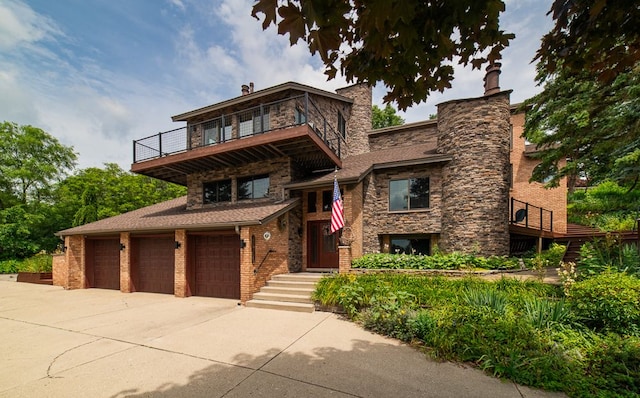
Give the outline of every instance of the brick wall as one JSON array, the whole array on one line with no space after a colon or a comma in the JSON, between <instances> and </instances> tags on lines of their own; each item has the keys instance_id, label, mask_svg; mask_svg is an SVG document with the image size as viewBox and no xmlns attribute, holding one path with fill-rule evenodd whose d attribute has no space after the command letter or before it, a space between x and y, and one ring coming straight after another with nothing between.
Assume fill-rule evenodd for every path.
<instances>
[{"instance_id":1,"label":"brick wall","mask_svg":"<svg viewBox=\"0 0 640 398\"><path fill-rule=\"evenodd\" d=\"M131 293L133 290L132 276L131 263L131 237L130 232L120 232L120 244L124 246L124 249L120 251L120 291L124 293Z\"/></svg>"},{"instance_id":2,"label":"brick wall","mask_svg":"<svg viewBox=\"0 0 640 398\"><path fill-rule=\"evenodd\" d=\"M438 105L439 152L451 155L453 160L444 165L442 177L444 181L442 195L442 232L439 247L446 252L458 251L467 252L477 252L482 255L507 255L509 251L509 229L508 222L509 202L509 188L508 184L510 116L509 91L479 98L445 102Z\"/></svg>"},{"instance_id":3,"label":"brick wall","mask_svg":"<svg viewBox=\"0 0 640 398\"><path fill-rule=\"evenodd\" d=\"M436 165L423 165L375 171L365 180L363 186L364 193L363 242L362 253L371 253L380 252L380 236L391 234L438 234L441 230L441 200L443 183L442 174L442 166ZM389 212L389 180L396 179L411 178L414 177L429 177L430 198L429 196L429 209L401 212ZM358 257L358 253L352 252L354 258Z\"/></svg>"},{"instance_id":4,"label":"brick wall","mask_svg":"<svg viewBox=\"0 0 640 398\"><path fill-rule=\"evenodd\" d=\"M369 134L369 138L370 148L372 151L385 149L400 146L406 146L420 144L433 143L435 148L437 141L437 123L434 121L428 121L426 122L421 122L408 125L372 130Z\"/></svg>"},{"instance_id":5,"label":"brick wall","mask_svg":"<svg viewBox=\"0 0 640 398\"><path fill-rule=\"evenodd\" d=\"M349 117L345 116L347 123L347 135L346 140L347 148L342 154L343 157L365 153L369 152L369 142L368 133L371 128L372 110L372 91L371 86L364 84L356 84L351 86L336 90L337 93L354 101Z\"/></svg>"},{"instance_id":6,"label":"brick wall","mask_svg":"<svg viewBox=\"0 0 640 398\"><path fill-rule=\"evenodd\" d=\"M52 271L53 285L62 287L67 288L68 278L68 270L66 262L66 254L54 254L53 256Z\"/></svg>"},{"instance_id":7,"label":"brick wall","mask_svg":"<svg viewBox=\"0 0 640 398\"><path fill-rule=\"evenodd\" d=\"M65 287L68 289L79 289L86 288L85 271L85 238L81 235L65 236L65 245L67 249L65 253L65 262L68 268L67 274L68 280Z\"/></svg>"},{"instance_id":8,"label":"brick wall","mask_svg":"<svg viewBox=\"0 0 640 398\"><path fill-rule=\"evenodd\" d=\"M219 204L203 204L203 183L228 179L232 179L232 203L237 202L237 178L269 174L270 183L269 192L269 199L274 200L280 200L287 199L288 194L284 189L284 185L292 181L292 176L300 172L294 170L294 166L289 158L284 157L268 161L253 163L245 166L237 167L231 167L192 174L187 177L187 186L188 194L187 209L195 209L220 205L228 205L228 202ZM251 200L242 200L243 203L251 202Z\"/></svg>"},{"instance_id":9,"label":"brick wall","mask_svg":"<svg viewBox=\"0 0 640 398\"><path fill-rule=\"evenodd\" d=\"M289 244L289 234L290 230L287 226L289 221L288 215L285 214L264 225L243 227L241 231L241 238L245 240L246 246L241 252L241 301L245 302L251 299L254 293L260 290L272 276L289 272L288 261L290 255ZM270 232L270 237L267 241L264 237L265 232ZM255 252L251 251L254 249L252 239L255 243ZM271 249L272 253L267 254ZM257 273L253 272L257 269Z\"/></svg>"},{"instance_id":10,"label":"brick wall","mask_svg":"<svg viewBox=\"0 0 640 398\"><path fill-rule=\"evenodd\" d=\"M528 182L534 169L540 162L525 153L525 140L522 136L524 129L525 113L516 113L511 116L511 122L513 127L512 144L512 149L510 155L513 173L510 194L512 197L523 202L527 202L538 207L553 211L553 232L566 233L567 223L567 187L566 178L561 179L558 187L550 189L546 189L542 183L536 182ZM539 218L539 215L531 213L529 217L535 217ZM564 166L564 161L560 163L560 167Z\"/></svg>"},{"instance_id":11,"label":"brick wall","mask_svg":"<svg viewBox=\"0 0 640 398\"><path fill-rule=\"evenodd\" d=\"M180 247L175 250L174 267L174 295L178 297L185 297L190 296L189 286L187 278L187 239L186 230L181 229L179 230L175 230L175 241L179 243Z\"/></svg>"}]
</instances>

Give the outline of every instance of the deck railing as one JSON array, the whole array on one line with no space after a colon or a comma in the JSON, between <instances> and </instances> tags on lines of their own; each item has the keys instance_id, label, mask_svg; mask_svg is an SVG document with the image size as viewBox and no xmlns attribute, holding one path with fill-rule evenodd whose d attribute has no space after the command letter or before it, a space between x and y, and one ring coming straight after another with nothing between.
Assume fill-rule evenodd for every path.
<instances>
[{"instance_id":1,"label":"deck railing","mask_svg":"<svg viewBox=\"0 0 640 398\"><path fill-rule=\"evenodd\" d=\"M551 232L553 231L553 211L529 204L513 198L511 198L510 205L510 223L516 225L528 228Z\"/></svg>"},{"instance_id":2,"label":"deck railing","mask_svg":"<svg viewBox=\"0 0 640 398\"><path fill-rule=\"evenodd\" d=\"M133 141L133 162L135 163L186 151L200 147L223 144L223 143L300 125L308 125L339 158L341 154L341 149L344 142L344 135L337 131L337 126L331 123L314 100L305 94L263 104L232 113L221 115L215 118L157 134Z\"/></svg>"}]
</instances>

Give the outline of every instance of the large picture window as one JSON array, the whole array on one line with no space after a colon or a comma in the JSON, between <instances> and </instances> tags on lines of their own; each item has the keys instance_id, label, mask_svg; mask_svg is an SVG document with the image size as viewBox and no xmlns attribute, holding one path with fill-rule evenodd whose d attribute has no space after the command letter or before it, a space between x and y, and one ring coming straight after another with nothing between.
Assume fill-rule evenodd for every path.
<instances>
[{"instance_id":1,"label":"large picture window","mask_svg":"<svg viewBox=\"0 0 640 398\"><path fill-rule=\"evenodd\" d=\"M245 178L238 179L238 200L255 199L264 198L268 197L269 191L269 175L263 175L261 176L256 176Z\"/></svg>"},{"instance_id":2,"label":"large picture window","mask_svg":"<svg viewBox=\"0 0 640 398\"><path fill-rule=\"evenodd\" d=\"M390 254L403 254L426 255L430 255L430 240L428 236L414 236L392 235L390 238Z\"/></svg>"},{"instance_id":3,"label":"large picture window","mask_svg":"<svg viewBox=\"0 0 640 398\"><path fill-rule=\"evenodd\" d=\"M429 177L423 177L421 178L413 178L397 180L391 180L389 183L389 211L395 211L425 209L429 208Z\"/></svg>"},{"instance_id":4,"label":"large picture window","mask_svg":"<svg viewBox=\"0 0 640 398\"><path fill-rule=\"evenodd\" d=\"M222 180L224 181L209 182L203 184L203 203L207 204L225 202L231 202L231 180Z\"/></svg>"}]
</instances>

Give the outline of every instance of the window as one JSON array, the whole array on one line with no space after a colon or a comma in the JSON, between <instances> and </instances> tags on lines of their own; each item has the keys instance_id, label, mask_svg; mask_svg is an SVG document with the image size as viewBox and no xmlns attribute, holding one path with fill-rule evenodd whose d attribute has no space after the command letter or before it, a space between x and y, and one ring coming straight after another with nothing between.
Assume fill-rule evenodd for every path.
<instances>
[{"instance_id":1,"label":"window","mask_svg":"<svg viewBox=\"0 0 640 398\"><path fill-rule=\"evenodd\" d=\"M308 192L307 201L308 206L306 207L308 208L307 212L310 213L316 213L317 193L315 192Z\"/></svg>"},{"instance_id":2,"label":"window","mask_svg":"<svg viewBox=\"0 0 640 398\"><path fill-rule=\"evenodd\" d=\"M429 208L429 177L414 178L399 180L391 180L389 184L389 211L395 211L424 209Z\"/></svg>"},{"instance_id":3,"label":"window","mask_svg":"<svg viewBox=\"0 0 640 398\"><path fill-rule=\"evenodd\" d=\"M343 116L339 111L338 113L338 132L343 136L341 137L346 138L346 121Z\"/></svg>"},{"instance_id":4,"label":"window","mask_svg":"<svg viewBox=\"0 0 640 398\"><path fill-rule=\"evenodd\" d=\"M205 146L214 144L230 140L232 137L231 135L232 131L231 122L230 118L226 117L221 117L221 118L207 122L203 123L204 133L203 137L204 141L203 143Z\"/></svg>"},{"instance_id":5,"label":"window","mask_svg":"<svg viewBox=\"0 0 640 398\"><path fill-rule=\"evenodd\" d=\"M322 211L325 212L329 212L332 210L333 198L333 190L329 190L331 191L323 191L322 194ZM344 197L343 189L340 189L340 192L341 198L345 198Z\"/></svg>"},{"instance_id":6,"label":"window","mask_svg":"<svg viewBox=\"0 0 640 398\"><path fill-rule=\"evenodd\" d=\"M306 114L298 108L296 106L294 113L295 124L297 125L306 123Z\"/></svg>"},{"instance_id":7,"label":"window","mask_svg":"<svg viewBox=\"0 0 640 398\"><path fill-rule=\"evenodd\" d=\"M209 182L203 184L203 203L207 204L225 202L231 201L231 180L222 180L224 181Z\"/></svg>"},{"instance_id":8,"label":"window","mask_svg":"<svg viewBox=\"0 0 640 398\"><path fill-rule=\"evenodd\" d=\"M240 138L249 136L269 130L269 107L262 107L253 111L249 111L238 115L239 125L239 136Z\"/></svg>"},{"instance_id":9,"label":"window","mask_svg":"<svg viewBox=\"0 0 640 398\"><path fill-rule=\"evenodd\" d=\"M399 236L390 236L390 254L405 254L426 255L430 255L430 238L423 236L405 236L399 235Z\"/></svg>"},{"instance_id":10,"label":"window","mask_svg":"<svg viewBox=\"0 0 640 398\"><path fill-rule=\"evenodd\" d=\"M269 191L269 175L263 175L261 176L255 176L246 178L238 179L238 198L239 200L264 198L268 197Z\"/></svg>"}]
</instances>

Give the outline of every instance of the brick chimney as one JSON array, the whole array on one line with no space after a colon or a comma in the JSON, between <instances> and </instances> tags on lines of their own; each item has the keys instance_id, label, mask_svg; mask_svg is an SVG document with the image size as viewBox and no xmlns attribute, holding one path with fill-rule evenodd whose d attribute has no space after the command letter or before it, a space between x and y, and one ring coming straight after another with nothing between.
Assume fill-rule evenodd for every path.
<instances>
[{"instance_id":1,"label":"brick chimney","mask_svg":"<svg viewBox=\"0 0 640 398\"><path fill-rule=\"evenodd\" d=\"M501 63L491 63L486 69L486 74L484 78L484 86L485 90L484 94L485 96L493 94L500 92L499 81L499 76L501 72Z\"/></svg>"}]
</instances>

